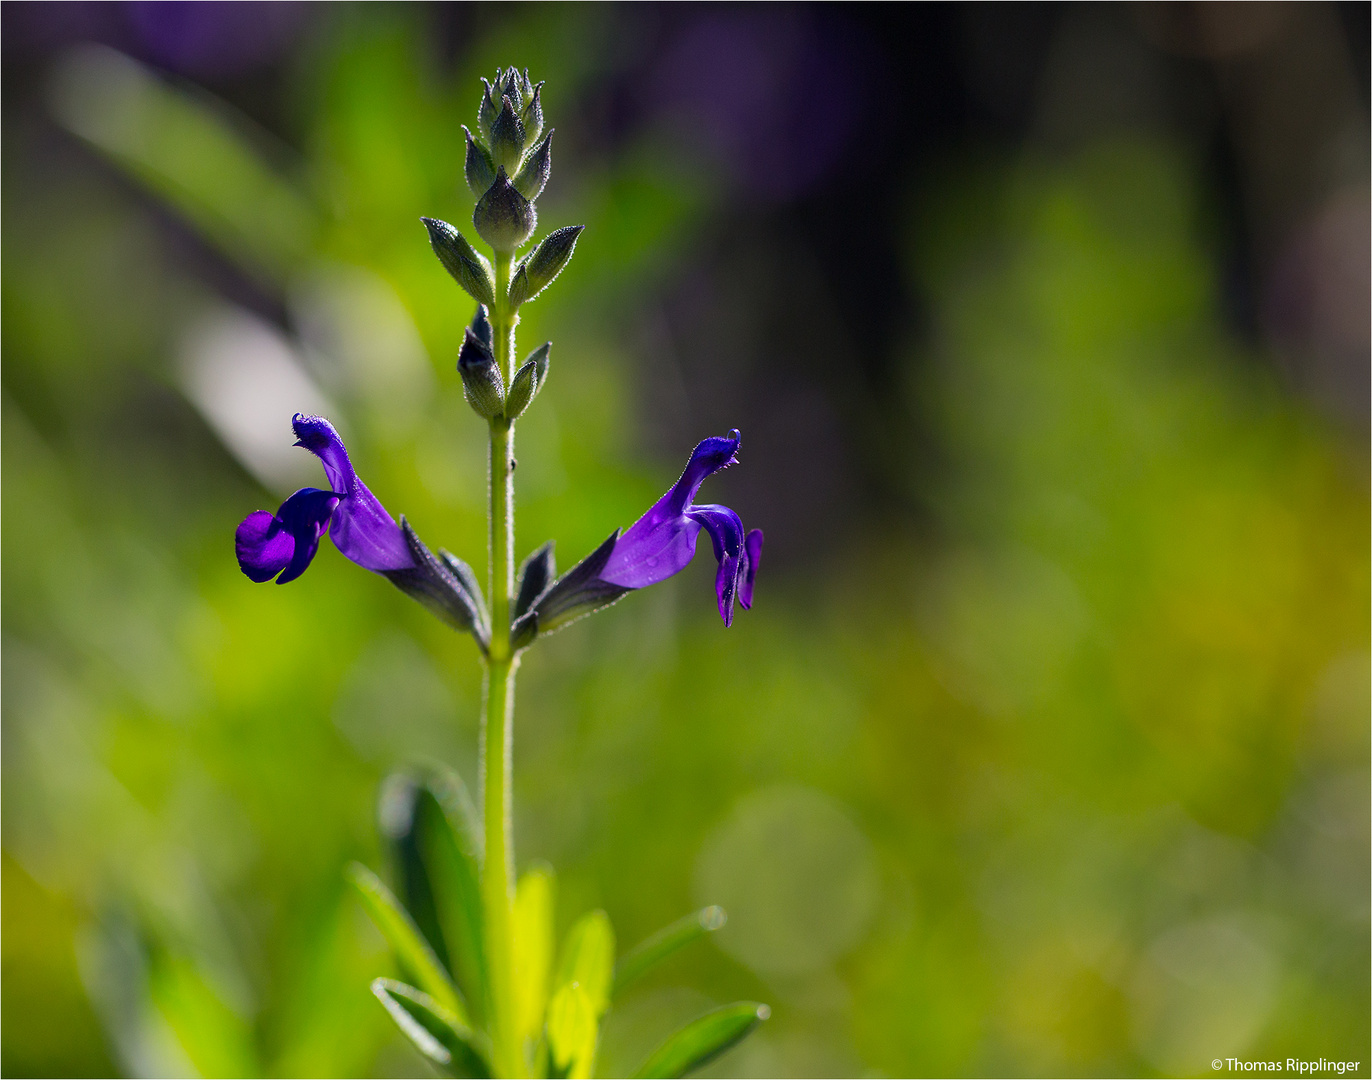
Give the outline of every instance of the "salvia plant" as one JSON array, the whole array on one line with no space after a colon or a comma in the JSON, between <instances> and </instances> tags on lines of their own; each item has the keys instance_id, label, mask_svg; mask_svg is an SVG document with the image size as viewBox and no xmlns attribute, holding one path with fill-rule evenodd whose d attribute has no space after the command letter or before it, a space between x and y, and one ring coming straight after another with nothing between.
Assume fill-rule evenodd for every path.
<instances>
[{"instance_id":1,"label":"salvia plant","mask_svg":"<svg viewBox=\"0 0 1372 1080\"><path fill-rule=\"evenodd\" d=\"M358 476L338 431L325 417L295 415L295 443L320 458L328 487L299 489L276 510L251 513L238 527L235 547L242 571L255 582L288 583L307 570L326 531L345 558L388 579L457 631L472 634L485 664L478 811L455 772L436 767L392 778L382 801L382 825L395 857L396 889L359 864L349 870L365 908L389 943L405 982L378 977L371 990L427 1060L452 1075L478 1077L588 1077L594 1066L601 1021L623 990L680 948L724 924L724 912L713 906L687 916L616 958L615 933L603 910L581 916L555 949L553 918L554 877L549 867L532 867L515 884L511 786L515 681L522 654L544 635L681 571L693 558L701 530L709 535L718 564L715 598L726 628L737 604L749 609L763 539L726 506L694 502L705 479L736 462L741 434L706 438L695 447L678 482L625 532L617 530L572 569L558 577L552 540L531 552L516 575L514 541L514 427L549 378L550 342L515 364L519 310L551 284L572 256L582 226L556 228L518 259L536 229L536 201L550 178L552 129L545 131L541 84L511 67L483 85L475 134L466 133L465 180L477 198L472 225L491 250L489 259L450 223L424 217L432 250L477 306L456 360L465 399L489 427L488 600L468 563L444 550L431 551L403 515L398 524ZM743 1001L709 1012L667 1038L636 1073L646 1077L685 1076L742 1039L769 1014L764 1004Z\"/></svg>"}]
</instances>

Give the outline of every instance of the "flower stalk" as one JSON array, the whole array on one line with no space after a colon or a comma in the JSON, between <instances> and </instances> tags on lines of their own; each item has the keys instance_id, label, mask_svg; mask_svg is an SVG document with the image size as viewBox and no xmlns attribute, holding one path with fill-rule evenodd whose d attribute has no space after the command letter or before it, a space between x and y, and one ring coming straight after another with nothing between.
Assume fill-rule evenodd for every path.
<instances>
[{"instance_id":1,"label":"flower stalk","mask_svg":"<svg viewBox=\"0 0 1372 1080\"><path fill-rule=\"evenodd\" d=\"M514 579L514 421L501 414L489 418L488 504L492 630L487 663L480 778L484 821L484 857L482 869L482 895L490 987L491 1033L495 1070L502 1076L523 1076L529 1073L517 1027L512 920L514 854L512 828L512 770L514 698L518 659L511 648L510 613ZM494 259L495 301L490 318L497 365L507 386L512 383L516 315L507 301L511 255L497 252Z\"/></svg>"},{"instance_id":2,"label":"flower stalk","mask_svg":"<svg viewBox=\"0 0 1372 1080\"><path fill-rule=\"evenodd\" d=\"M438 260L478 306L456 360L465 399L488 426L488 579L485 597L469 564L440 548L435 556L402 515L398 524L357 475L338 431L323 417L294 416L297 444L320 458L329 487L298 490L274 513L256 510L239 525L235 539L239 564L251 581L288 583L309 568L325 531L346 558L385 577L455 629L473 634L485 664L477 815L468 811L463 781L451 772L408 781L404 857L427 859L422 873L401 880L414 894L397 898L366 868L353 868L354 884L394 950L401 973L415 984L379 977L372 991L422 1054L452 1075L587 1077L593 1070L600 1022L617 991L614 932L604 911L589 912L572 925L554 964L551 869L534 869L516 886L512 802L515 683L521 655L536 639L681 571L693 559L701 532L708 534L718 566L716 596L721 620L731 626L736 603L749 609L763 540L728 507L694 502L705 479L738 461L739 431L699 442L677 483L626 531L619 530L559 578L551 540L526 559L516 588L514 511L515 421L535 400L549 374L549 342L534 350L517 369L515 334L521 305L533 300L555 280L572 256L583 226L557 228L515 261L537 226L535 202L551 175L551 128L545 135L540 86L511 67L486 86L477 118L483 142L467 132L466 180L477 200L471 223L491 248L489 260L449 223L422 218ZM768 1017L766 1006L747 1001L713 1011L677 1032L646 1062L638 1075L683 1076L723 1052ZM630 981L689 941L722 925L724 913L711 906L631 951L619 964ZM422 928L410 912L444 912L445 920Z\"/></svg>"}]
</instances>

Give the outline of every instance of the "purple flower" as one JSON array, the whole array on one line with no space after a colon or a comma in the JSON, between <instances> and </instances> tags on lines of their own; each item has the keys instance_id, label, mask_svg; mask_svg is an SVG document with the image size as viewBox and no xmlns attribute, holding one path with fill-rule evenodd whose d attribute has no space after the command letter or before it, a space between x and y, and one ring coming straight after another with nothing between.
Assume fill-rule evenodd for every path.
<instances>
[{"instance_id":1,"label":"purple flower","mask_svg":"<svg viewBox=\"0 0 1372 1080\"><path fill-rule=\"evenodd\" d=\"M736 463L741 437L737 428L727 437L709 437L696 446L679 481L623 534L617 533L544 592L516 623L514 637L517 648L529 643L537 633L550 631L613 602L631 590L658 583L681 571L693 559L701 530L708 532L719 567L716 577L717 608L727 628L732 623L735 600L745 609L751 608L754 582L764 535L758 528L745 532L737 513L722 505L691 503L705 478Z\"/></svg>"},{"instance_id":2,"label":"purple flower","mask_svg":"<svg viewBox=\"0 0 1372 1080\"><path fill-rule=\"evenodd\" d=\"M285 501L275 515L262 510L250 514L238 527L235 538L238 561L245 575L257 583L276 578L279 585L294 580L310 565L326 528L337 547L350 561L381 574L456 629L472 633L484 651L490 640L489 620L476 578L467 564L443 550L435 558L402 516L399 525L357 476L339 435L327 419L296 414L292 421L297 443L319 457L332 490L302 488Z\"/></svg>"},{"instance_id":3,"label":"purple flower","mask_svg":"<svg viewBox=\"0 0 1372 1080\"><path fill-rule=\"evenodd\" d=\"M339 551L356 564L380 573L414 568L416 560L401 528L357 476L339 434L326 419L295 414L292 423L297 443L319 457L332 490L302 488L284 502L276 515L261 510L247 516L236 532L236 550L241 570L254 582L264 582L280 574L276 583L285 584L303 573L316 553L320 539L326 528Z\"/></svg>"}]
</instances>

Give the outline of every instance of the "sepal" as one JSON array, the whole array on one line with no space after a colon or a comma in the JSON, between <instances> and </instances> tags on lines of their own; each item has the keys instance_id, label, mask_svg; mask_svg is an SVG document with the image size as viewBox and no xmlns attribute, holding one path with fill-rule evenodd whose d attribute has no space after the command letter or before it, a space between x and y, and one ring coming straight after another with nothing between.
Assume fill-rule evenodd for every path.
<instances>
[{"instance_id":1,"label":"sepal","mask_svg":"<svg viewBox=\"0 0 1372 1080\"><path fill-rule=\"evenodd\" d=\"M572 256L576 242L584 227L579 225L560 228L543 239L520 265L512 279L510 290L510 302L516 306L534 298L554 280Z\"/></svg>"},{"instance_id":2,"label":"sepal","mask_svg":"<svg viewBox=\"0 0 1372 1080\"><path fill-rule=\"evenodd\" d=\"M489 620L479 586L469 567L450 556L446 557L465 569L465 574L456 571L450 562L441 562L429 551L402 514L400 524L415 563L413 568L382 571L385 576L404 592L421 603L454 629L472 634L484 652L488 647L490 638Z\"/></svg>"},{"instance_id":3,"label":"sepal","mask_svg":"<svg viewBox=\"0 0 1372 1080\"><path fill-rule=\"evenodd\" d=\"M478 112L478 126L481 133L488 143L491 141L492 125L500 110L500 92L482 76L481 80L484 88ZM497 71L496 81L497 87L500 81L499 71Z\"/></svg>"},{"instance_id":4,"label":"sepal","mask_svg":"<svg viewBox=\"0 0 1372 1080\"><path fill-rule=\"evenodd\" d=\"M476 311L470 324L471 331L488 350L493 350L493 329L489 320L487 307L483 304L478 304Z\"/></svg>"},{"instance_id":5,"label":"sepal","mask_svg":"<svg viewBox=\"0 0 1372 1080\"><path fill-rule=\"evenodd\" d=\"M505 413L508 419L515 419L524 412L542 387L548 369L550 341L536 349L518 370L512 380L510 389L506 400Z\"/></svg>"},{"instance_id":6,"label":"sepal","mask_svg":"<svg viewBox=\"0 0 1372 1080\"><path fill-rule=\"evenodd\" d=\"M447 271L474 300L489 307L494 305L494 276L489 262L477 252L459 231L449 224L438 219L421 218L428 231L432 248Z\"/></svg>"},{"instance_id":7,"label":"sepal","mask_svg":"<svg viewBox=\"0 0 1372 1080\"><path fill-rule=\"evenodd\" d=\"M512 614L516 620L527 612L538 597L544 592L555 576L554 541L550 540L530 554L521 567L519 573L519 588Z\"/></svg>"},{"instance_id":8,"label":"sepal","mask_svg":"<svg viewBox=\"0 0 1372 1080\"><path fill-rule=\"evenodd\" d=\"M552 129L542 141L530 152L514 178L513 183L517 190L529 200L536 200L544 189L549 178L551 165L550 152L551 138L556 129Z\"/></svg>"},{"instance_id":9,"label":"sepal","mask_svg":"<svg viewBox=\"0 0 1372 1080\"><path fill-rule=\"evenodd\" d=\"M474 139L471 133L464 125L463 130L466 135L467 143L464 167L465 179L472 193L478 197L488 190L495 179L495 165L489 151Z\"/></svg>"},{"instance_id":10,"label":"sepal","mask_svg":"<svg viewBox=\"0 0 1372 1080\"><path fill-rule=\"evenodd\" d=\"M459 353L457 366L463 382L464 396L471 407L483 418L489 419L503 413L505 406L505 390L502 375L490 347L471 330L467 329L464 336L464 341Z\"/></svg>"},{"instance_id":11,"label":"sepal","mask_svg":"<svg viewBox=\"0 0 1372 1080\"><path fill-rule=\"evenodd\" d=\"M541 88L545 83L541 82L536 85L529 86L529 90L526 94L527 102L521 114L521 119L523 123L527 142L532 143L538 139L542 132L544 119L541 101ZM524 77L527 85L527 70Z\"/></svg>"},{"instance_id":12,"label":"sepal","mask_svg":"<svg viewBox=\"0 0 1372 1080\"><path fill-rule=\"evenodd\" d=\"M617 528L605 542L546 590L526 613L516 620L512 627L512 646L517 649L525 648L541 633L550 633L578 619L612 604L632 590L601 580L598 575L610 558L620 534Z\"/></svg>"},{"instance_id":13,"label":"sepal","mask_svg":"<svg viewBox=\"0 0 1372 1080\"><path fill-rule=\"evenodd\" d=\"M511 253L528 240L536 225L536 212L533 206L510 182L505 167L498 165L495 181L477 203L473 216L473 223L481 237L498 252Z\"/></svg>"}]
</instances>

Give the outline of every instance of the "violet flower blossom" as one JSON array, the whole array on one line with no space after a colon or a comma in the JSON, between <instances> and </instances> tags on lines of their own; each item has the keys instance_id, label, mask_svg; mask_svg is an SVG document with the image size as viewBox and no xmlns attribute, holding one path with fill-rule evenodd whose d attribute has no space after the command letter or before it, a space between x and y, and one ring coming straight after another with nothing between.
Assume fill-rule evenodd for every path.
<instances>
[{"instance_id":1,"label":"violet flower blossom","mask_svg":"<svg viewBox=\"0 0 1372 1080\"><path fill-rule=\"evenodd\" d=\"M465 563L444 551L436 559L402 517L399 525L358 477L341 438L327 419L296 414L292 421L297 444L319 457L331 489L303 488L291 495L274 514L260 510L246 516L235 534L236 555L243 573L258 584L276 578L278 585L293 581L311 564L326 529L338 550L352 562L382 575L458 629L473 632L484 650L489 641L489 624L475 576Z\"/></svg>"},{"instance_id":2,"label":"violet flower blossom","mask_svg":"<svg viewBox=\"0 0 1372 1080\"><path fill-rule=\"evenodd\" d=\"M684 569L694 556L700 531L708 532L719 566L715 582L719 614L727 628L733 621L735 600L746 610L752 607L753 588L764 537L760 528L745 532L739 516L727 506L692 503L705 478L736 463L741 434L736 428L726 437L709 437L696 446L678 482L625 532L612 534L606 542L542 594L516 621L513 638L520 647L541 632L548 632L615 601L629 591L661 582Z\"/></svg>"},{"instance_id":3,"label":"violet flower blossom","mask_svg":"<svg viewBox=\"0 0 1372 1080\"><path fill-rule=\"evenodd\" d=\"M332 491L303 487L284 502L276 516L262 510L250 514L239 526L235 537L237 557L244 573L255 582L265 582L280 573L277 584L285 584L302 574L316 554L320 538L326 529L341 554L364 568L378 572L412 568L416 563L400 527L356 474L340 436L327 419L296 414L291 422L299 445L319 457Z\"/></svg>"}]
</instances>

